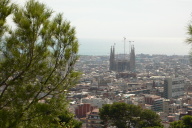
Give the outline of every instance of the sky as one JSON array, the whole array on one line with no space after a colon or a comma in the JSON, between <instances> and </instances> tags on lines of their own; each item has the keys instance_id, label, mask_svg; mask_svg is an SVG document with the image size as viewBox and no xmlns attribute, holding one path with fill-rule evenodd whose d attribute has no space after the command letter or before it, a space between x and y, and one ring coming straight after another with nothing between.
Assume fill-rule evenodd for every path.
<instances>
[{"instance_id":1,"label":"sky","mask_svg":"<svg viewBox=\"0 0 192 128\"><path fill-rule=\"evenodd\" d=\"M185 55L189 53L190 46L185 43L187 36L187 27L191 20L192 22L192 0L37 0L44 3L56 13L62 13L67 20L71 22L71 25L75 27L77 35L80 45L80 54L109 54L111 45L115 45L116 51L120 53L123 52L124 46L126 46L126 52L129 52L130 43L135 46L135 50L137 54L143 53L146 54L166 54L171 55L175 54L180 55ZM23 5L27 0L11 0L17 3ZM124 44L124 36L126 39Z\"/></svg>"}]
</instances>

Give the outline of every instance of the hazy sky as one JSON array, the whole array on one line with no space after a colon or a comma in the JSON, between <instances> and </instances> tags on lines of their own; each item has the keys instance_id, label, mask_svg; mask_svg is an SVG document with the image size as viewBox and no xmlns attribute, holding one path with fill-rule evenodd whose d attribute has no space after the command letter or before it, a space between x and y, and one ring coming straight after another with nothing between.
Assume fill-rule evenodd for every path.
<instances>
[{"instance_id":1,"label":"hazy sky","mask_svg":"<svg viewBox=\"0 0 192 128\"><path fill-rule=\"evenodd\" d=\"M138 48L138 53L144 53L148 51L150 53L154 52L156 48L158 52L158 47L165 45L165 50L163 54L188 54L189 46L184 43L187 36L187 26L192 18L192 0L38 0L46 4L56 12L59 12L63 13L65 18L71 22L72 26L76 27L77 36L80 40L80 42L83 46L83 39L90 40L90 45L94 39L94 41L99 40L103 40L103 43L108 42L112 43L107 45L123 43L123 37L126 37L126 41L134 41L135 47L141 47L142 45L146 45L150 47L144 48ZM12 0L18 3L22 4L27 0ZM174 45L171 51L171 45ZM166 51L166 46L168 48ZM99 42L102 43L102 41Z\"/></svg>"}]
</instances>

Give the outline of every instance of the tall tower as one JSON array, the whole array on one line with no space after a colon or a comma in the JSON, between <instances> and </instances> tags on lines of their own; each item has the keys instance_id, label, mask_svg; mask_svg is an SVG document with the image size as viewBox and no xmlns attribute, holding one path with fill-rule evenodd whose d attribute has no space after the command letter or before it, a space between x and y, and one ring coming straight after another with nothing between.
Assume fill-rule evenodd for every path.
<instances>
[{"instance_id":1,"label":"tall tower","mask_svg":"<svg viewBox=\"0 0 192 128\"><path fill-rule=\"evenodd\" d=\"M130 70L131 72L135 72L135 49L133 45L131 46L130 59Z\"/></svg>"},{"instance_id":2,"label":"tall tower","mask_svg":"<svg viewBox=\"0 0 192 128\"><path fill-rule=\"evenodd\" d=\"M165 78L164 83L164 98L168 99L172 98L172 78Z\"/></svg>"},{"instance_id":3,"label":"tall tower","mask_svg":"<svg viewBox=\"0 0 192 128\"><path fill-rule=\"evenodd\" d=\"M109 62L110 60L110 65L109 70L113 70L114 72L115 68L115 50L114 46L111 46L110 58Z\"/></svg>"}]
</instances>

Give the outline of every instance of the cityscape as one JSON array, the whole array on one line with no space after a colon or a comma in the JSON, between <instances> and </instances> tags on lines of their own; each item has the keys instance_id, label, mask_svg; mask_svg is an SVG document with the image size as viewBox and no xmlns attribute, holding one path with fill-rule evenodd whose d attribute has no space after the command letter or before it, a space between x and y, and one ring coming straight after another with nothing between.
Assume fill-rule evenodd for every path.
<instances>
[{"instance_id":1,"label":"cityscape","mask_svg":"<svg viewBox=\"0 0 192 128\"><path fill-rule=\"evenodd\" d=\"M117 1L87 0L57 0L53 1L41 0L0 0L0 113L0 128L192 128L192 41L191 0L163 0L159 1L145 0L140 1L124 0Z\"/></svg>"},{"instance_id":2,"label":"cityscape","mask_svg":"<svg viewBox=\"0 0 192 128\"><path fill-rule=\"evenodd\" d=\"M76 118L84 122L84 127L90 128L93 127L101 127L101 121L98 114L101 107L105 104L111 104L115 102L124 102L130 104L138 105L145 109L149 109L155 111L160 117L165 128L169 127L169 123L181 119L182 116L187 115L192 115L192 85L191 87L192 73L190 63L190 55L161 55L137 54L136 56L134 50L137 49L132 46L131 50L130 55L120 54L115 54L115 50L114 47L111 47L110 52L110 56L96 56L82 55L75 66L77 70L82 72L82 77L76 87L72 88L67 96L70 100L70 107L71 111L75 113Z\"/></svg>"}]
</instances>

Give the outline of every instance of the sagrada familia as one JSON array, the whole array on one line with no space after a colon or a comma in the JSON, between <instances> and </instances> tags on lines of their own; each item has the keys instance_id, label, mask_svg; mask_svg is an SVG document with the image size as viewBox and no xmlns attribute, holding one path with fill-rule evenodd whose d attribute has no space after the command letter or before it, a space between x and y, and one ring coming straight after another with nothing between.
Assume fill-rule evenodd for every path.
<instances>
[{"instance_id":1,"label":"sagrada familia","mask_svg":"<svg viewBox=\"0 0 192 128\"><path fill-rule=\"evenodd\" d=\"M113 45L111 48L109 63L110 62L109 66L109 70L111 71L122 72L127 72L125 71L131 72L135 72L135 50L134 46L131 46L131 50L129 56L130 57L126 57L125 53L124 55L123 53L123 57L119 58L117 57L119 56L115 55L115 48Z\"/></svg>"}]
</instances>

